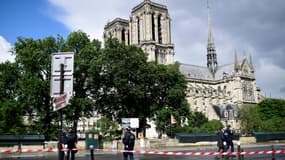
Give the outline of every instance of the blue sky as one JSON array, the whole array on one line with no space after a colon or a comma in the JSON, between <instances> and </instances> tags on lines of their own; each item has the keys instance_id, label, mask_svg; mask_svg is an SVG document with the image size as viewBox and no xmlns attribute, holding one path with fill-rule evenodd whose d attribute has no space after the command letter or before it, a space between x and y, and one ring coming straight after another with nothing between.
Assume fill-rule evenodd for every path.
<instances>
[{"instance_id":1,"label":"blue sky","mask_svg":"<svg viewBox=\"0 0 285 160\"><path fill-rule=\"evenodd\" d=\"M233 63L234 50L237 50L239 59L251 55L254 63L256 79L257 84L261 89L263 95L276 98L285 98L285 38L285 0L208 0L211 7L211 21L219 65ZM81 30L87 33L92 38L102 40L104 25L108 22L118 17L128 19L132 9L135 5L139 4L143 0L0 0L0 62L7 60L14 61L8 52L19 36L30 37L36 39L59 34L65 37L72 31ZM171 17L172 41L175 46L175 60L184 63L206 66L207 21L207 0L152 0L167 6Z\"/></svg>"},{"instance_id":2,"label":"blue sky","mask_svg":"<svg viewBox=\"0 0 285 160\"><path fill-rule=\"evenodd\" d=\"M13 44L19 36L36 38L43 38L50 35L55 36L58 34L65 36L69 33L68 27L67 29L64 24L57 21L49 16L51 11L53 11L49 9L50 4L45 0L4 0L0 2L0 13L1 13L0 17L2 22L0 26L0 34L9 42Z\"/></svg>"}]
</instances>

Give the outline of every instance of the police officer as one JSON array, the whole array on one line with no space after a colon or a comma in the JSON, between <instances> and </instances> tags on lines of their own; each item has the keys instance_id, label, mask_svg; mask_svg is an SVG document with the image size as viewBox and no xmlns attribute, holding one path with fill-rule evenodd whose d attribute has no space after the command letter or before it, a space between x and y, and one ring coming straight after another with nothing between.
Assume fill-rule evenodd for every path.
<instances>
[{"instance_id":1,"label":"police officer","mask_svg":"<svg viewBox=\"0 0 285 160\"><path fill-rule=\"evenodd\" d=\"M229 148L230 146L231 148L231 152L234 152L233 136L233 131L231 130L231 126L229 125L227 125L226 129L224 131L224 137L226 142L226 146L225 150L227 151Z\"/></svg>"},{"instance_id":2,"label":"police officer","mask_svg":"<svg viewBox=\"0 0 285 160\"><path fill-rule=\"evenodd\" d=\"M225 128L221 127L218 132L217 135L217 142L218 152L224 152L224 148L225 150L224 145L224 129Z\"/></svg>"},{"instance_id":3,"label":"police officer","mask_svg":"<svg viewBox=\"0 0 285 160\"><path fill-rule=\"evenodd\" d=\"M77 151L76 147L77 141L77 136L73 130L73 128L71 127L69 127L68 132L66 135L66 142L68 151L67 154L67 160L69 160L71 154L71 160L75 160L75 154Z\"/></svg>"},{"instance_id":4,"label":"police officer","mask_svg":"<svg viewBox=\"0 0 285 160\"><path fill-rule=\"evenodd\" d=\"M131 128L129 126L126 128L126 132L123 138L124 150L128 151L127 152L123 152L123 154L124 160L128 160L128 157L130 157L130 160L134 160L134 156L132 151L133 151L135 143L135 135L131 132Z\"/></svg>"},{"instance_id":5,"label":"police officer","mask_svg":"<svg viewBox=\"0 0 285 160\"><path fill-rule=\"evenodd\" d=\"M59 147L58 145L59 152L60 160L64 160L64 153L65 153L63 149L64 149L64 146L66 142L66 134L64 130L60 130L60 134L59 145L58 143Z\"/></svg>"}]
</instances>

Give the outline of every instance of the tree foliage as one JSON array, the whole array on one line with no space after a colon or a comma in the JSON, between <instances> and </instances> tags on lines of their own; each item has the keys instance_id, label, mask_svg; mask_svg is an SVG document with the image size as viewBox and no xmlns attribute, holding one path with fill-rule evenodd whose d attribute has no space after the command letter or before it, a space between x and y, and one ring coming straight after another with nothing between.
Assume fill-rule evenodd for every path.
<instances>
[{"instance_id":1,"label":"tree foliage","mask_svg":"<svg viewBox=\"0 0 285 160\"><path fill-rule=\"evenodd\" d=\"M80 31L73 32L68 35L65 45L65 48L70 51L70 50L74 50L75 55L74 70L74 83L73 88L74 94L69 106L63 109L66 121L72 124L75 129L77 129L77 123L80 118L85 117L89 117L93 115L93 104L92 100L87 96L90 91L90 87L88 83L89 72L88 71L90 67L92 59L98 55L101 48L101 43L97 40L91 41L86 33Z\"/></svg>"},{"instance_id":2,"label":"tree foliage","mask_svg":"<svg viewBox=\"0 0 285 160\"><path fill-rule=\"evenodd\" d=\"M285 129L285 106L285 100L279 99L266 99L264 100L258 104L258 111L260 118L262 122L260 125L260 130L265 131L284 131Z\"/></svg>"},{"instance_id":3,"label":"tree foliage","mask_svg":"<svg viewBox=\"0 0 285 160\"><path fill-rule=\"evenodd\" d=\"M108 117L112 117L120 121L121 118L126 117L136 117L140 118L140 126L142 130L147 126L146 121L148 119L154 119L159 110L166 108L170 108L173 110L178 110L181 114L185 114L188 108L187 104L185 100L186 81L179 71L177 66L171 65L160 65L154 62L147 62L147 54L143 52L140 48L133 46L127 46L122 43L120 43L115 39L110 39L105 42L105 47L98 58L93 59L90 70L90 79L89 83L91 87L91 95L95 101L97 111Z\"/></svg>"},{"instance_id":4,"label":"tree foliage","mask_svg":"<svg viewBox=\"0 0 285 160\"><path fill-rule=\"evenodd\" d=\"M285 105L285 101L280 99L266 99L255 105L243 105L241 108L239 115L240 115L241 125L242 132L251 134L254 131L271 131L269 132L278 131L284 131L285 129L284 125Z\"/></svg>"},{"instance_id":5,"label":"tree foliage","mask_svg":"<svg viewBox=\"0 0 285 160\"><path fill-rule=\"evenodd\" d=\"M69 105L62 110L65 125L72 124L77 129L77 124L81 117L91 117L95 111L109 118L118 122L124 117L138 117L140 120L140 131L144 131L146 127L149 127L146 120L154 120L159 124L157 129L163 132L168 132L169 127L164 122L170 122L170 115L173 115L177 121L177 126L187 118L192 127L197 127L208 120L199 113L191 113L187 102L185 98L186 94L187 82L183 75L179 72L179 64L167 65L162 65L155 62L148 62L146 53L136 46L127 46L114 39L110 39L105 42L105 48L101 49L101 43L97 40L90 40L87 34L81 31L77 31L69 34L66 40L59 35L56 37L47 37L43 39L36 39L19 37L13 48L13 53L16 57L15 63L6 63L0 64L0 101L0 133L12 133L25 132L43 134L49 139L55 138L58 126L59 116L58 112L53 111L50 94L51 64L51 53L62 51L74 51L75 55L74 72L74 93Z\"/></svg>"},{"instance_id":6,"label":"tree foliage","mask_svg":"<svg viewBox=\"0 0 285 160\"><path fill-rule=\"evenodd\" d=\"M223 124L218 120L211 120L203 124L202 125L200 129L200 132L204 133L215 132L221 128L222 126L223 128Z\"/></svg>"},{"instance_id":7,"label":"tree foliage","mask_svg":"<svg viewBox=\"0 0 285 160\"><path fill-rule=\"evenodd\" d=\"M101 133L106 140L110 139L110 140L115 138L117 138L115 137L119 135L116 135L117 131L119 128L119 123L116 122L108 118L103 116L102 118L101 116L101 118L97 120L97 126L100 130Z\"/></svg>"},{"instance_id":8,"label":"tree foliage","mask_svg":"<svg viewBox=\"0 0 285 160\"><path fill-rule=\"evenodd\" d=\"M75 51L74 88L74 95L69 106L62 110L65 122L72 123L76 129L79 118L91 116L93 110L92 101L87 95L89 88L87 85L88 71L91 60L100 51L101 43L96 40L90 41L88 36L81 31L71 32L66 41L61 36L53 37L47 37L43 39L36 39L19 37L13 48L13 53L16 57L15 63L11 64L1 64L0 70L1 74L0 78L1 94L0 114L3 114L0 119L0 132L11 133L15 131L20 132L26 132L40 134L44 134L47 139L55 138L57 134L58 123L59 119L58 113L53 111L50 95L51 61L51 53L62 51ZM7 126L11 123L15 124L16 128L22 128L20 129L9 129ZM11 117L15 117L14 118L12 122ZM25 121L25 125L21 122Z\"/></svg>"},{"instance_id":9,"label":"tree foliage","mask_svg":"<svg viewBox=\"0 0 285 160\"><path fill-rule=\"evenodd\" d=\"M241 131L246 134L251 133L254 131L258 130L258 128L260 121L259 116L256 105L250 105L249 104L241 106L239 113L239 117L241 121Z\"/></svg>"},{"instance_id":10,"label":"tree foliage","mask_svg":"<svg viewBox=\"0 0 285 160\"><path fill-rule=\"evenodd\" d=\"M14 63L6 62L0 64L0 117L0 134L15 133L19 133L24 132L24 127L23 119L21 115L22 111L18 104L16 100L17 94L16 95L17 87L17 81L19 77L19 73L17 69L17 67Z\"/></svg>"},{"instance_id":11,"label":"tree foliage","mask_svg":"<svg viewBox=\"0 0 285 160\"><path fill-rule=\"evenodd\" d=\"M31 38L24 38L20 37L15 44L14 51L15 56L16 54L16 63L19 74L19 78L17 81L17 101L22 112L22 116L28 117L29 122L30 126L27 129L28 132L34 133L34 132L46 135L48 139L55 133L57 129L53 122L54 122L56 114L52 111L51 105L51 101L49 93L50 87L50 72L51 68L50 66L51 58L50 54L57 51L57 47L56 39L52 37L48 37L42 40L35 40Z\"/></svg>"}]
</instances>

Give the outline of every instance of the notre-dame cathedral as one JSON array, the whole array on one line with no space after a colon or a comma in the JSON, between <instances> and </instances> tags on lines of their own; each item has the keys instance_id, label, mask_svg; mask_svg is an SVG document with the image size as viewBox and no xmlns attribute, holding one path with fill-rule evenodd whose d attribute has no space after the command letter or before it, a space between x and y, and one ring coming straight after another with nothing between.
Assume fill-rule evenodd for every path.
<instances>
[{"instance_id":1,"label":"notre-dame cathedral","mask_svg":"<svg viewBox=\"0 0 285 160\"><path fill-rule=\"evenodd\" d=\"M210 22L210 14L208 17L208 37L207 48L205 47L206 54L205 55L205 66L200 66L189 64L180 64L180 72L188 79L187 99L192 111L202 112L210 119L218 119L223 123L232 125L235 129L239 128L238 111L242 104L257 104L261 99L260 90L256 85L253 63L251 57L239 59L236 52L232 53L233 55L232 61L228 64L222 65L218 63L217 58L218 54L215 48L214 38ZM174 46L171 40L171 25L170 16L168 12L167 6L153 2L149 0L145 0L133 8L129 20L117 18L112 21L107 23L104 29L104 38L105 40L110 37L116 38L120 41L128 45L136 45L142 48L148 55L148 61L155 61L161 64L174 64Z\"/></svg>"}]
</instances>

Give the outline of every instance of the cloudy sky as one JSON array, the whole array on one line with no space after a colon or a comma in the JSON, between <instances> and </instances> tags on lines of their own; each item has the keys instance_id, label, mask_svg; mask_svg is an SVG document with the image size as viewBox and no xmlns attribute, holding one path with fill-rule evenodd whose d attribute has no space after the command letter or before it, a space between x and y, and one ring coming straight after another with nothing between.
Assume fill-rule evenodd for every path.
<instances>
[{"instance_id":1,"label":"cloudy sky","mask_svg":"<svg viewBox=\"0 0 285 160\"><path fill-rule=\"evenodd\" d=\"M251 55L254 63L257 84L261 89L263 95L276 98L285 98L285 0L209 0L209 4L211 8L211 21L218 58L218 63L223 64L232 63L235 48L237 50L239 59ZM72 31L80 29L87 33L92 38L102 40L103 29L105 24L117 17L128 19L132 8L143 0L24 0L2 0L0 4L0 62L8 60L13 61L13 57L8 52L19 36L36 38L43 38L47 36L55 36L59 34L65 37ZM207 0L152 0L158 3L162 3L168 7L170 15L172 19L172 41L175 45L175 60L184 63L206 66L207 21L208 12L207 9Z\"/></svg>"}]
</instances>

